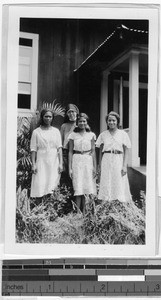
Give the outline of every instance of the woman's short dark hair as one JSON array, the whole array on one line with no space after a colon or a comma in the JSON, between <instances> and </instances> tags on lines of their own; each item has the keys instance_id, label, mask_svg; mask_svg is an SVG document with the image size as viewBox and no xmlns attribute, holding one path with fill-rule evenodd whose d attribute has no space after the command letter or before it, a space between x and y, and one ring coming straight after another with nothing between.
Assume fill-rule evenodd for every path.
<instances>
[{"instance_id":1,"label":"woman's short dark hair","mask_svg":"<svg viewBox=\"0 0 161 300\"><path fill-rule=\"evenodd\" d=\"M78 115L77 122L78 122L80 118L84 118L88 121L86 122L88 123L89 118L87 114L83 113L81 113ZM89 125L87 123L85 130L86 128L86 132L90 132L91 130ZM74 132L80 132L80 128L77 126L74 130Z\"/></svg>"},{"instance_id":2,"label":"woman's short dark hair","mask_svg":"<svg viewBox=\"0 0 161 300\"><path fill-rule=\"evenodd\" d=\"M43 108L45 109L42 109L40 115L39 126L42 125L43 127L44 123L44 122L43 118L44 116L47 112L51 112L52 114L52 121L51 125L53 122L54 118L54 114L52 110L47 108Z\"/></svg>"},{"instance_id":3,"label":"woman's short dark hair","mask_svg":"<svg viewBox=\"0 0 161 300\"><path fill-rule=\"evenodd\" d=\"M117 121L117 125L119 126L120 122L120 118L119 114L113 111L112 111L108 114L107 115L105 118L106 124L108 121L109 116L113 116L116 117Z\"/></svg>"}]
</instances>

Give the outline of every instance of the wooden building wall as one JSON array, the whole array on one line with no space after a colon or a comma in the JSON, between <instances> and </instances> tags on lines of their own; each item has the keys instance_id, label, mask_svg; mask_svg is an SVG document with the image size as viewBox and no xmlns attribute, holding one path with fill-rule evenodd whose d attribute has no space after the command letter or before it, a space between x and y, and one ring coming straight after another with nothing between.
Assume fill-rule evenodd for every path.
<instances>
[{"instance_id":1,"label":"wooden building wall","mask_svg":"<svg viewBox=\"0 0 161 300\"><path fill-rule=\"evenodd\" d=\"M39 59L38 94L39 101L50 98L58 98L63 104L67 102L75 96L75 89L73 85L73 72L82 62L87 56L91 54L107 35L107 31L100 33L93 20L93 26L86 21L82 23L78 20L54 19L21 19L20 30L25 32L38 33L39 35Z\"/></svg>"},{"instance_id":2,"label":"wooden building wall","mask_svg":"<svg viewBox=\"0 0 161 300\"><path fill-rule=\"evenodd\" d=\"M58 19L36 19L22 18L20 22L20 31L35 33L39 34L39 51L38 74L38 104L40 104L44 101L52 101L55 99L64 106L68 103L73 103L77 104L81 111L88 113L91 120L91 127L95 132L99 132L100 86L100 77L93 73L91 81L90 74L85 74L86 79L82 84L79 80L79 73L73 71L80 66L80 65L105 39L115 28L120 22L127 24L121 20L98 20ZM58 128L63 121L61 117L57 122ZM140 27L139 23L135 24Z\"/></svg>"}]
</instances>

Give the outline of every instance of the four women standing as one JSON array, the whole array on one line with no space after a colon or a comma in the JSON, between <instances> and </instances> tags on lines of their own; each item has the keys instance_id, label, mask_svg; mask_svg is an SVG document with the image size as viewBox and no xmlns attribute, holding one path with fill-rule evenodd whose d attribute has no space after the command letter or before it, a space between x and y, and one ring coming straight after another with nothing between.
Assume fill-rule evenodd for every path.
<instances>
[{"instance_id":1,"label":"four women standing","mask_svg":"<svg viewBox=\"0 0 161 300\"><path fill-rule=\"evenodd\" d=\"M79 114L76 127L76 119L78 112L76 105L70 104L67 113L69 121L61 126L61 136L58 129L52 126L53 114L49 109L42 110L40 118L40 126L33 131L31 142L32 170L31 197L42 197L53 192L59 183L60 177L62 170L62 141L63 145L64 160L66 172L68 166L69 175L72 180L74 192L77 206L84 211L85 205L85 195L96 194L96 184L95 179L96 175L95 134L91 132L88 123L88 116L84 113ZM108 129L100 134L96 142L96 147L100 148L99 155L99 170L101 174L99 191L98 195L98 199L106 201L118 200L122 202L127 202L131 201L131 197L127 175L127 168L128 150L131 146L129 138L125 131L119 129L119 115L114 112L110 112L106 118ZM69 163L68 160L68 142L69 144Z\"/></svg>"}]
</instances>

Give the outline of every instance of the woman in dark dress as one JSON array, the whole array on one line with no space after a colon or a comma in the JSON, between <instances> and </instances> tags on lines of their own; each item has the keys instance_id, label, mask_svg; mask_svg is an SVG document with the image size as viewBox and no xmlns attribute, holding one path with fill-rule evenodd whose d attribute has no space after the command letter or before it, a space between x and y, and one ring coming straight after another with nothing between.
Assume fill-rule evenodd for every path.
<instances>
[{"instance_id":1,"label":"woman in dark dress","mask_svg":"<svg viewBox=\"0 0 161 300\"><path fill-rule=\"evenodd\" d=\"M69 134L75 129L77 125L76 126L77 117L79 113L79 111L78 107L74 104L68 104L66 109L66 113L64 122L61 127L61 131L60 129L62 139L63 155L63 172L62 172L60 184L64 186L67 186L71 191L72 189L72 182L70 176L69 178L68 163L69 144L68 138Z\"/></svg>"}]
</instances>

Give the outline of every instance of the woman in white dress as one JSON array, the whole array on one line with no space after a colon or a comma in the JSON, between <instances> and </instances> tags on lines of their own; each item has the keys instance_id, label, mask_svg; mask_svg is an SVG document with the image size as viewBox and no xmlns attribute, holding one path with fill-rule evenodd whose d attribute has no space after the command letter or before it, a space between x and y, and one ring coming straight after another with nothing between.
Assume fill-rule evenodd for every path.
<instances>
[{"instance_id":1,"label":"woman in white dress","mask_svg":"<svg viewBox=\"0 0 161 300\"><path fill-rule=\"evenodd\" d=\"M82 206L82 210L84 213L85 205L85 195L96 194L96 186L95 182L96 170L95 145L95 134L90 131L87 121L88 121L88 116L82 112L78 117L78 127L74 129L74 131L68 136L69 142L69 174L72 179L74 192L74 196L76 196L76 205L80 210Z\"/></svg>"},{"instance_id":2,"label":"woman in white dress","mask_svg":"<svg viewBox=\"0 0 161 300\"><path fill-rule=\"evenodd\" d=\"M131 146L131 143L127 133L125 131L118 128L120 120L119 115L115 112L111 111L106 117L106 121L108 129L100 134L96 142L96 147L100 147L99 154L99 164L98 168L101 172L99 192L98 199L106 201L118 200L122 202L127 202L131 201L131 197L127 173L128 150Z\"/></svg>"},{"instance_id":3,"label":"woman in white dress","mask_svg":"<svg viewBox=\"0 0 161 300\"><path fill-rule=\"evenodd\" d=\"M52 122L54 117L52 110L48 109L42 109L40 117L40 126L33 131L30 144L32 163L32 170L33 176L32 174L31 191L31 198L40 198L46 195L51 194L58 185L60 179L60 175L62 171L62 147L60 131L56 128L52 126Z\"/></svg>"}]
</instances>

